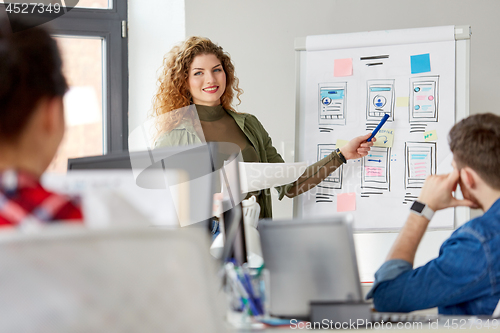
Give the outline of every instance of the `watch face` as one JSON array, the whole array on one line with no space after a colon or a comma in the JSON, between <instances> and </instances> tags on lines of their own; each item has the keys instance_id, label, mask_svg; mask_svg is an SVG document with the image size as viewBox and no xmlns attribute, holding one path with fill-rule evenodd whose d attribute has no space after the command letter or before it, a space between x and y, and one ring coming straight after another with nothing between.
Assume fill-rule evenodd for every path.
<instances>
[{"instance_id":1,"label":"watch face","mask_svg":"<svg viewBox=\"0 0 500 333\"><path fill-rule=\"evenodd\" d=\"M422 212L425 207L425 205L417 201L415 201L412 206L411 209L412 210L413 210L419 213L423 213Z\"/></svg>"}]
</instances>

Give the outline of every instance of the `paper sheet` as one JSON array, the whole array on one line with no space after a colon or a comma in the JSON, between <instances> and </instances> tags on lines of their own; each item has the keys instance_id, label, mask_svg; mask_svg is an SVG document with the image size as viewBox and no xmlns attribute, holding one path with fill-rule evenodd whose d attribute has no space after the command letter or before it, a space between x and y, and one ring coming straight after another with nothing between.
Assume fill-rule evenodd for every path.
<instances>
[{"instance_id":1,"label":"paper sheet","mask_svg":"<svg viewBox=\"0 0 500 333\"><path fill-rule=\"evenodd\" d=\"M165 226L179 226L179 216L187 213L178 209L185 204L189 192L184 186L178 186L167 189L145 189L137 186L131 170L80 170L70 172L66 175L46 173L42 176L42 184L47 188L56 192L81 196L83 212L86 226L91 228L134 226L148 226L152 225ZM184 173L180 170L167 170L168 176L176 179Z\"/></svg>"},{"instance_id":2,"label":"paper sheet","mask_svg":"<svg viewBox=\"0 0 500 333\"><path fill-rule=\"evenodd\" d=\"M443 26L441 27L432 27L408 29L400 29L385 31L376 31L326 35L307 36L306 41L306 51L337 50L354 48L388 46L407 44L427 43L449 41L455 41L454 26Z\"/></svg>"},{"instance_id":3,"label":"paper sheet","mask_svg":"<svg viewBox=\"0 0 500 333\"><path fill-rule=\"evenodd\" d=\"M240 172L241 192L246 193L288 184L293 182L299 178L304 172L308 165L306 162L292 163L251 163L239 162Z\"/></svg>"},{"instance_id":4,"label":"paper sheet","mask_svg":"<svg viewBox=\"0 0 500 333\"><path fill-rule=\"evenodd\" d=\"M440 27L433 29L413 29L409 36L415 36L425 30L429 34L419 37L420 43L405 44L400 30L393 34L384 31L335 36L308 36L308 49L315 43L314 52L308 52L303 65L306 69L305 78L301 84L301 112L305 114L301 119L303 130L299 160L306 161L311 164L319 160L322 154L335 149L337 140L349 140L357 136L373 131L383 115L389 113L390 117L382 130L390 131L394 134L392 146L387 142L384 147L373 147L369 157L349 161L312 190L298 197L300 216L317 217L327 217L337 213L339 194L356 193L354 217L354 229L359 231L378 230L397 230L403 226L411 204L418 196L427 174L445 173L451 171L451 165L446 159L451 153L445 137L455 122L455 47L453 27ZM353 76L333 77L333 59L342 59L353 58ZM450 209L439 212L430 224L430 228L454 228L454 211ZM411 56L426 55L423 64L430 67L430 72L411 74ZM443 134L435 141L425 142L423 134L432 130ZM336 37L344 48L335 46L331 43ZM434 38L441 33L446 34L441 36L439 42ZM391 34L395 39L386 40ZM356 41L352 39L356 36L361 37Z\"/></svg>"}]
</instances>

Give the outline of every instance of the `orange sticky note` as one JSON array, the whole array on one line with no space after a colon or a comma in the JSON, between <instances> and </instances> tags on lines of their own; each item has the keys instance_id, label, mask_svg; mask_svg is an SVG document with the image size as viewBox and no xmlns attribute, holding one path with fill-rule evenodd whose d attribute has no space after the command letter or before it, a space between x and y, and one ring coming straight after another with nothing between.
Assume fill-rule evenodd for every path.
<instances>
[{"instance_id":1,"label":"orange sticky note","mask_svg":"<svg viewBox=\"0 0 500 333\"><path fill-rule=\"evenodd\" d=\"M334 76L336 77L353 76L352 58L347 58L345 59L335 59L334 62Z\"/></svg>"},{"instance_id":2,"label":"orange sticky note","mask_svg":"<svg viewBox=\"0 0 500 333\"><path fill-rule=\"evenodd\" d=\"M354 193L342 193L337 195L337 212L355 211L356 209L356 193L352 192Z\"/></svg>"}]
</instances>

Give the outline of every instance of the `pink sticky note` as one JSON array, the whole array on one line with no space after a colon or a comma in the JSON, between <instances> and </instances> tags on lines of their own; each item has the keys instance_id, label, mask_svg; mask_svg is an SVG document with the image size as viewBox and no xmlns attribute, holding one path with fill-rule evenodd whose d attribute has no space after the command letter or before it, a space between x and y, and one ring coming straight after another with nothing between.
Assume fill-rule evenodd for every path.
<instances>
[{"instance_id":1,"label":"pink sticky note","mask_svg":"<svg viewBox=\"0 0 500 333\"><path fill-rule=\"evenodd\" d=\"M337 212L355 211L356 209L356 193L342 193L337 195Z\"/></svg>"},{"instance_id":2,"label":"pink sticky note","mask_svg":"<svg viewBox=\"0 0 500 333\"><path fill-rule=\"evenodd\" d=\"M353 76L352 58L348 58L344 59L335 59L334 62L334 77Z\"/></svg>"}]
</instances>

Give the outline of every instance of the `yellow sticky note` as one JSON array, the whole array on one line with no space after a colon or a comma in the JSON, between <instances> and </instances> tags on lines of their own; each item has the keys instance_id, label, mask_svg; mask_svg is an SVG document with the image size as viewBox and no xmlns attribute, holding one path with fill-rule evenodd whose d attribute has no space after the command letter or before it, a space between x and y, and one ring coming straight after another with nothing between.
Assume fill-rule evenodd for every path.
<instances>
[{"instance_id":1,"label":"yellow sticky note","mask_svg":"<svg viewBox=\"0 0 500 333\"><path fill-rule=\"evenodd\" d=\"M426 132L422 135L424 135L424 141L427 142L432 141L436 141L438 139L436 130L434 130Z\"/></svg>"},{"instance_id":2,"label":"yellow sticky note","mask_svg":"<svg viewBox=\"0 0 500 333\"><path fill-rule=\"evenodd\" d=\"M409 97L397 97L396 102L396 107L408 107L409 105Z\"/></svg>"},{"instance_id":3,"label":"yellow sticky note","mask_svg":"<svg viewBox=\"0 0 500 333\"><path fill-rule=\"evenodd\" d=\"M377 139L373 146L382 147L392 147L394 138L394 130L392 129L381 129L379 131L375 137Z\"/></svg>"},{"instance_id":4,"label":"yellow sticky note","mask_svg":"<svg viewBox=\"0 0 500 333\"><path fill-rule=\"evenodd\" d=\"M341 148L345 146L349 141L347 140L338 139L336 142L336 148Z\"/></svg>"}]
</instances>

